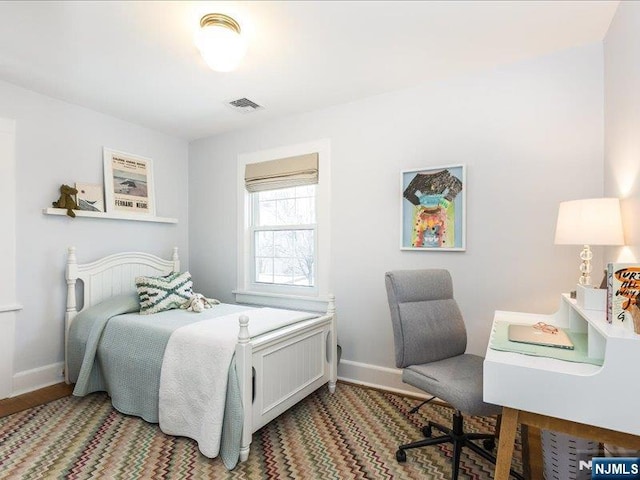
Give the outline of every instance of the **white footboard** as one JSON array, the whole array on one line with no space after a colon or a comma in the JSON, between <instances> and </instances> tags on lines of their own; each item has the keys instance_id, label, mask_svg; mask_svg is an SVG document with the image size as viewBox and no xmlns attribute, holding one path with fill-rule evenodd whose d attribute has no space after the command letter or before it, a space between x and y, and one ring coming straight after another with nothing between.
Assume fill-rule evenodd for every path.
<instances>
[{"instance_id":1,"label":"white footboard","mask_svg":"<svg viewBox=\"0 0 640 480\"><path fill-rule=\"evenodd\" d=\"M236 363L243 401L244 421L240 460L245 461L248 457L252 434L317 389L328 382L330 391L334 392L337 375L337 342L335 309L332 295L329 301L329 307L326 315L297 323L286 328L250 339L247 326L249 319L244 316L240 318L240 331L236 353Z\"/></svg>"}]
</instances>

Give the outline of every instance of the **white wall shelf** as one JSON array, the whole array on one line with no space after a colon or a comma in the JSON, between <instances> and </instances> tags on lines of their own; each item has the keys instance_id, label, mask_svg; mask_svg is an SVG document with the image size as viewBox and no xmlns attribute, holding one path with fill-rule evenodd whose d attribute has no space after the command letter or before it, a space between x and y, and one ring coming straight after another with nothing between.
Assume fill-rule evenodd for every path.
<instances>
[{"instance_id":1,"label":"white wall shelf","mask_svg":"<svg viewBox=\"0 0 640 480\"><path fill-rule=\"evenodd\" d=\"M127 214L111 213L74 210L77 218L85 217L92 218L119 220L127 220L149 222L163 223L178 224L178 218L173 218L152 216ZM43 208L43 214L50 215L66 216L66 209L54 208Z\"/></svg>"}]
</instances>

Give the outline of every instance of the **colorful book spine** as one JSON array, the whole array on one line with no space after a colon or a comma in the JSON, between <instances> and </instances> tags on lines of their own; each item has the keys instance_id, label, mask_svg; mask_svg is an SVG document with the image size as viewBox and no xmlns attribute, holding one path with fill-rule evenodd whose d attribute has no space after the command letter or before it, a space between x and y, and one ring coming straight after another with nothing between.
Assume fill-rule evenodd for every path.
<instances>
[{"instance_id":1,"label":"colorful book spine","mask_svg":"<svg viewBox=\"0 0 640 480\"><path fill-rule=\"evenodd\" d=\"M640 264L631 264L609 263L607 269L607 322L619 326L632 330L636 333L640 333Z\"/></svg>"},{"instance_id":2,"label":"colorful book spine","mask_svg":"<svg viewBox=\"0 0 640 480\"><path fill-rule=\"evenodd\" d=\"M613 315L612 311L613 307L613 265L615 264L611 263L607 264L606 285L607 289L606 302L606 319L607 323L612 324Z\"/></svg>"}]
</instances>

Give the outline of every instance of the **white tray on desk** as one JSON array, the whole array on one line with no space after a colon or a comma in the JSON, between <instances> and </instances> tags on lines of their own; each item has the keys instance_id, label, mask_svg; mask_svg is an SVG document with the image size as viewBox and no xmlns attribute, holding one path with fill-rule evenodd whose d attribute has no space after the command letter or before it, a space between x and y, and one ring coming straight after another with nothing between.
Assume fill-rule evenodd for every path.
<instances>
[{"instance_id":1,"label":"white tray on desk","mask_svg":"<svg viewBox=\"0 0 640 480\"><path fill-rule=\"evenodd\" d=\"M640 337L626 329L607 324L604 311L586 310L581 308L567 295L562 295L560 309L555 314L547 315L497 311L493 320L525 324L533 324L540 321L580 332L587 332L590 357L605 359L602 366L580 363L494 350L488 347L484 364L484 401L512 408L634 434L640 436L640 412L637 408L640 398L640 382L636 379L640 368Z\"/></svg>"}]
</instances>

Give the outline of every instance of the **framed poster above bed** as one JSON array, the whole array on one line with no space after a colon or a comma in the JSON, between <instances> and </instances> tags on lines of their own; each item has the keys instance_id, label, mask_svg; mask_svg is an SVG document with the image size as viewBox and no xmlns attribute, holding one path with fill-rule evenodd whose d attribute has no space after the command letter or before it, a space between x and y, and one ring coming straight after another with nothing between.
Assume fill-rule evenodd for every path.
<instances>
[{"instance_id":1,"label":"framed poster above bed","mask_svg":"<svg viewBox=\"0 0 640 480\"><path fill-rule=\"evenodd\" d=\"M438 251L464 251L466 247L466 174L464 165L430 167L401 171L401 250Z\"/></svg>"},{"instance_id":2,"label":"framed poster above bed","mask_svg":"<svg viewBox=\"0 0 640 480\"><path fill-rule=\"evenodd\" d=\"M155 201L153 177L152 159L133 154L118 151L105 147L104 152L105 202L106 212L111 213L129 213L139 215L155 216Z\"/></svg>"}]
</instances>

